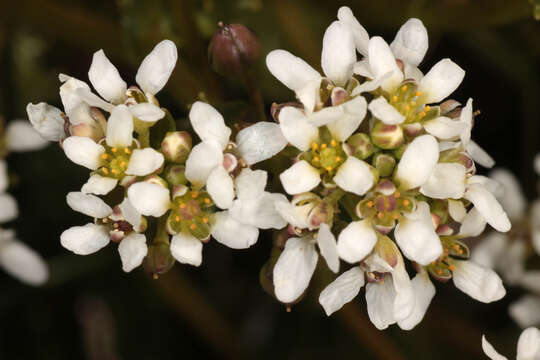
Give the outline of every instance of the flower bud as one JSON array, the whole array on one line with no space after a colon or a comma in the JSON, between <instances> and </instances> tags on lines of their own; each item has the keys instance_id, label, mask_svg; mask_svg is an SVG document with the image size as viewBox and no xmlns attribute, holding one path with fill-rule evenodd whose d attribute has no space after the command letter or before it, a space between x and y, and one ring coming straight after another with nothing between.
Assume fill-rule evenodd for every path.
<instances>
[{"instance_id":1,"label":"flower bud","mask_svg":"<svg viewBox=\"0 0 540 360\"><path fill-rule=\"evenodd\" d=\"M333 87L331 94L331 98L332 106L336 106L341 104L345 102L348 98L349 94L346 90L340 87L335 87L334 89Z\"/></svg>"},{"instance_id":2,"label":"flower bud","mask_svg":"<svg viewBox=\"0 0 540 360\"><path fill-rule=\"evenodd\" d=\"M192 139L189 133L185 131L177 131L173 132L167 132L161 144L161 150L166 160L172 162L181 164L185 162L192 148Z\"/></svg>"},{"instance_id":3,"label":"flower bud","mask_svg":"<svg viewBox=\"0 0 540 360\"><path fill-rule=\"evenodd\" d=\"M315 206L309 213L308 218L308 222L311 228L318 228L322 223L326 223L331 224L333 219L334 211L334 207L326 202L322 201Z\"/></svg>"},{"instance_id":4,"label":"flower bud","mask_svg":"<svg viewBox=\"0 0 540 360\"><path fill-rule=\"evenodd\" d=\"M298 102L289 102L277 104L276 102L272 103L270 111L271 115L275 122L279 123L279 114L281 110L282 109L286 107L294 107L303 110L303 105Z\"/></svg>"},{"instance_id":5,"label":"flower bud","mask_svg":"<svg viewBox=\"0 0 540 360\"><path fill-rule=\"evenodd\" d=\"M372 143L368 135L363 133L359 133L351 136L347 141L346 146L345 144L344 149L348 154L348 155L352 155L362 160L363 160L371 156L376 149Z\"/></svg>"},{"instance_id":6,"label":"flower bud","mask_svg":"<svg viewBox=\"0 0 540 360\"><path fill-rule=\"evenodd\" d=\"M185 176L185 166L181 165L171 165L166 168L165 173L165 179L169 185L184 185L188 182Z\"/></svg>"},{"instance_id":7,"label":"flower bud","mask_svg":"<svg viewBox=\"0 0 540 360\"><path fill-rule=\"evenodd\" d=\"M386 177L391 175L393 171L396 164L396 161L391 155L382 153L377 153L373 158L372 162L373 166L377 169L381 177Z\"/></svg>"},{"instance_id":8,"label":"flower bud","mask_svg":"<svg viewBox=\"0 0 540 360\"><path fill-rule=\"evenodd\" d=\"M209 60L213 69L220 74L226 76L235 76L240 75L249 68L252 63L258 58L260 51L260 45L257 38L251 30L241 24L229 24L225 25L220 22L219 27L212 39L209 46Z\"/></svg>"},{"instance_id":9,"label":"flower bud","mask_svg":"<svg viewBox=\"0 0 540 360\"><path fill-rule=\"evenodd\" d=\"M158 185L168 189L168 185L166 181L157 175L149 175L143 180L146 182Z\"/></svg>"},{"instance_id":10,"label":"flower bud","mask_svg":"<svg viewBox=\"0 0 540 360\"><path fill-rule=\"evenodd\" d=\"M143 266L146 272L150 273L156 280L159 274L163 274L167 272L171 269L174 264L175 260L170 251L169 242L158 242L148 246L148 251L146 256L143 262Z\"/></svg>"},{"instance_id":11,"label":"flower bud","mask_svg":"<svg viewBox=\"0 0 540 360\"><path fill-rule=\"evenodd\" d=\"M376 121L371 132L371 139L374 144L379 147L385 149L395 149L404 143L404 136L403 131L400 125L389 125L384 123L380 121Z\"/></svg>"}]
</instances>

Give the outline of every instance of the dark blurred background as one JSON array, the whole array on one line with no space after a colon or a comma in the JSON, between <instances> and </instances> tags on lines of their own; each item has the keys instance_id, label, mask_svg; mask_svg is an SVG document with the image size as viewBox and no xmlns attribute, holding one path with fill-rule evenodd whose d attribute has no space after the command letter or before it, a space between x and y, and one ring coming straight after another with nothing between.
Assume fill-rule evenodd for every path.
<instances>
[{"instance_id":1,"label":"dark blurred background","mask_svg":"<svg viewBox=\"0 0 540 360\"><path fill-rule=\"evenodd\" d=\"M328 319L317 302L318 294L328 279L316 275L307 296L289 313L259 286L259 270L269 256L272 238L265 233L251 250L233 251L213 241L204 247L204 259L200 269L177 264L171 272L154 281L140 268L125 275L114 244L91 256L77 256L60 247L59 234L69 226L82 225L91 220L72 211L65 203L66 192L79 190L89 172L69 162L55 144L40 153L11 154L8 163L17 180L11 192L19 199L21 217L8 226L15 228L20 238L43 254L51 265L51 280L42 288L28 288L0 271L0 359L173 359L193 357L205 358L312 359L334 357L344 359L469 359L484 358L480 345L482 332L505 356L514 357L520 329L507 316L507 306L521 295L520 289L510 288L504 300L488 305L478 303L448 284L437 284L437 294L424 320L413 331L405 332L395 326L385 331L375 330L367 316L363 290L356 300ZM516 172L530 200L536 196L536 180L531 161L539 150L540 124L540 23L534 20L532 4L526 0L391 0L371 1L157 0L153 1L1 0L0 15L0 113L6 119L25 118L26 103L45 101L60 107L58 72L66 73L86 81L93 53L102 47L128 84L133 84L138 64L157 42L168 37L179 47L179 61L169 83L157 98L186 126L187 105L202 97L221 109L227 118L252 115L226 109L244 109L250 99L240 80L226 78L214 73L208 64L207 46L218 22L246 24L260 37L263 53L256 66L256 81L263 94L267 111L272 103L292 100L294 95L271 76L264 66L264 55L275 47L290 50L319 70L323 31L335 19L339 6L347 4L371 35L381 34L389 43L403 22L412 17L421 18L429 31L430 47L421 69L425 72L441 58L449 57L466 70L466 78L453 97L463 103L471 96L481 113L476 119L473 138L497 160L497 165Z\"/></svg>"}]
</instances>

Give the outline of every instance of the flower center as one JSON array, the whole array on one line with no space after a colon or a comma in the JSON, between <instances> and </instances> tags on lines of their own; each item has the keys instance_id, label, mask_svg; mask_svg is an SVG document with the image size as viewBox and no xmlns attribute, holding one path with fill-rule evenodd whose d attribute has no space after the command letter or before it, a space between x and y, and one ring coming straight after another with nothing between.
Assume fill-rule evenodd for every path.
<instances>
[{"instance_id":1,"label":"flower center","mask_svg":"<svg viewBox=\"0 0 540 360\"><path fill-rule=\"evenodd\" d=\"M329 142L313 142L311 147L310 158L310 162L315 168L332 175L346 159L346 155L341 146L341 143L332 138Z\"/></svg>"},{"instance_id":2,"label":"flower center","mask_svg":"<svg viewBox=\"0 0 540 360\"><path fill-rule=\"evenodd\" d=\"M396 191L392 194L386 195L384 194L376 193L364 199L357 204L357 215L362 218L368 218L376 228L384 233L386 233L395 227L395 221L399 218L402 213L411 211L413 207L413 202L414 200Z\"/></svg>"},{"instance_id":3,"label":"flower center","mask_svg":"<svg viewBox=\"0 0 540 360\"><path fill-rule=\"evenodd\" d=\"M101 156L103 165L99 168L99 172L104 176L118 179L122 179L125 175L125 171L127 168L131 157L132 151L131 147L111 147L104 145L106 151Z\"/></svg>"},{"instance_id":4,"label":"flower center","mask_svg":"<svg viewBox=\"0 0 540 360\"><path fill-rule=\"evenodd\" d=\"M212 208L214 204L207 192L195 190L189 190L184 195L177 197L173 200L172 210L167 221L169 231L175 234L181 232L188 233L199 239L206 239L210 234L210 225L213 213Z\"/></svg>"},{"instance_id":5,"label":"flower center","mask_svg":"<svg viewBox=\"0 0 540 360\"><path fill-rule=\"evenodd\" d=\"M402 115L406 117L405 124L419 122L430 116L433 111L431 107L424 104L422 93L423 92L417 91L417 85L413 83L408 83L401 86L391 94L389 98L390 102Z\"/></svg>"}]
</instances>

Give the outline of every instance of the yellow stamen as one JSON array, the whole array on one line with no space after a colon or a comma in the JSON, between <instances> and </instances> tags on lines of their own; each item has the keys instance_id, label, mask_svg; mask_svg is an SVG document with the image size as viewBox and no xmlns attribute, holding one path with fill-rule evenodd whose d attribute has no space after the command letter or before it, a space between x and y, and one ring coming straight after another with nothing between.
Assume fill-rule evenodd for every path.
<instances>
[{"instance_id":1,"label":"yellow stamen","mask_svg":"<svg viewBox=\"0 0 540 360\"><path fill-rule=\"evenodd\" d=\"M321 149L324 149L328 146L326 145L328 144L324 143L322 144L321 145Z\"/></svg>"},{"instance_id":2,"label":"yellow stamen","mask_svg":"<svg viewBox=\"0 0 540 360\"><path fill-rule=\"evenodd\" d=\"M193 222L190 226L191 231L192 230L196 229L196 226Z\"/></svg>"},{"instance_id":3,"label":"yellow stamen","mask_svg":"<svg viewBox=\"0 0 540 360\"><path fill-rule=\"evenodd\" d=\"M206 204L210 204L211 202L211 200L209 198L205 198L204 201Z\"/></svg>"},{"instance_id":4,"label":"yellow stamen","mask_svg":"<svg viewBox=\"0 0 540 360\"><path fill-rule=\"evenodd\" d=\"M334 147L338 144L337 143L333 138L330 143L331 146Z\"/></svg>"},{"instance_id":5,"label":"yellow stamen","mask_svg":"<svg viewBox=\"0 0 540 360\"><path fill-rule=\"evenodd\" d=\"M124 161L120 162L120 166L123 167L127 166L126 165L126 163L127 162Z\"/></svg>"},{"instance_id":6,"label":"yellow stamen","mask_svg":"<svg viewBox=\"0 0 540 360\"><path fill-rule=\"evenodd\" d=\"M406 111L410 111L410 106L408 105L406 105L405 108Z\"/></svg>"},{"instance_id":7,"label":"yellow stamen","mask_svg":"<svg viewBox=\"0 0 540 360\"><path fill-rule=\"evenodd\" d=\"M416 96L418 97L422 95L422 92L418 91L415 93L415 97Z\"/></svg>"},{"instance_id":8,"label":"yellow stamen","mask_svg":"<svg viewBox=\"0 0 540 360\"><path fill-rule=\"evenodd\" d=\"M111 173L113 174L117 174L119 172L117 170L113 169L111 169Z\"/></svg>"},{"instance_id":9,"label":"yellow stamen","mask_svg":"<svg viewBox=\"0 0 540 360\"><path fill-rule=\"evenodd\" d=\"M450 265L449 268L450 271L454 271L455 267L452 265Z\"/></svg>"},{"instance_id":10,"label":"yellow stamen","mask_svg":"<svg viewBox=\"0 0 540 360\"><path fill-rule=\"evenodd\" d=\"M407 86L405 85L401 87L401 91L404 92L407 90Z\"/></svg>"},{"instance_id":11,"label":"yellow stamen","mask_svg":"<svg viewBox=\"0 0 540 360\"><path fill-rule=\"evenodd\" d=\"M394 95L392 98L392 101L397 102L398 100L398 96Z\"/></svg>"},{"instance_id":12,"label":"yellow stamen","mask_svg":"<svg viewBox=\"0 0 540 360\"><path fill-rule=\"evenodd\" d=\"M423 111L419 113L420 118L421 117L424 117L426 115L425 112L424 113Z\"/></svg>"},{"instance_id":13,"label":"yellow stamen","mask_svg":"<svg viewBox=\"0 0 540 360\"><path fill-rule=\"evenodd\" d=\"M192 198L195 198L193 199L197 198L199 194L198 191L194 191L192 194Z\"/></svg>"},{"instance_id":14,"label":"yellow stamen","mask_svg":"<svg viewBox=\"0 0 540 360\"><path fill-rule=\"evenodd\" d=\"M101 169L101 170L104 174L108 174L108 169L104 167L104 168Z\"/></svg>"},{"instance_id":15,"label":"yellow stamen","mask_svg":"<svg viewBox=\"0 0 540 360\"><path fill-rule=\"evenodd\" d=\"M367 204L367 205L369 208L373 207L374 204L373 201L369 201Z\"/></svg>"},{"instance_id":16,"label":"yellow stamen","mask_svg":"<svg viewBox=\"0 0 540 360\"><path fill-rule=\"evenodd\" d=\"M410 200L405 199L404 201L403 199L403 204L404 206L408 206L410 202L408 201Z\"/></svg>"},{"instance_id":17,"label":"yellow stamen","mask_svg":"<svg viewBox=\"0 0 540 360\"><path fill-rule=\"evenodd\" d=\"M341 161L341 157L337 156L336 155L335 160L336 162L340 162Z\"/></svg>"},{"instance_id":18,"label":"yellow stamen","mask_svg":"<svg viewBox=\"0 0 540 360\"><path fill-rule=\"evenodd\" d=\"M102 154L101 158L102 156L102 160L103 158L104 160L108 158L108 154Z\"/></svg>"},{"instance_id":19,"label":"yellow stamen","mask_svg":"<svg viewBox=\"0 0 540 360\"><path fill-rule=\"evenodd\" d=\"M383 218L384 214L381 212L380 211L377 215L378 218L381 219Z\"/></svg>"},{"instance_id":20,"label":"yellow stamen","mask_svg":"<svg viewBox=\"0 0 540 360\"><path fill-rule=\"evenodd\" d=\"M396 191L394 194L395 199L396 198L400 198L401 194L400 193Z\"/></svg>"},{"instance_id":21,"label":"yellow stamen","mask_svg":"<svg viewBox=\"0 0 540 360\"><path fill-rule=\"evenodd\" d=\"M312 146L313 150L317 150L318 148L318 144L314 142L313 141Z\"/></svg>"},{"instance_id":22,"label":"yellow stamen","mask_svg":"<svg viewBox=\"0 0 540 360\"><path fill-rule=\"evenodd\" d=\"M313 159L314 162L319 162L319 160L320 160L318 156L315 156Z\"/></svg>"},{"instance_id":23,"label":"yellow stamen","mask_svg":"<svg viewBox=\"0 0 540 360\"><path fill-rule=\"evenodd\" d=\"M181 203L179 207L182 209L184 209L186 206L186 204L182 203L182 205Z\"/></svg>"},{"instance_id":24,"label":"yellow stamen","mask_svg":"<svg viewBox=\"0 0 540 360\"><path fill-rule=\"evenodd\" d=\"M425 112L428 112L430 110L430 106L426 105L424 109Z\"/></svg>"},{"instance_id":25,"label":"yellow stamen","mask_svg":"<svg viewBox=\"0 0 540 360\"><path fill-rule=\"evenodd\" d=\"M110 150L114 153L115 153L119 150L115 147L114 147Z\"/></svg>"},{"instance_id":26,"label":"yellow stamen","mask_svg":"<svg viewBox=\"0 0 540 360\"><path fill-rule=\"evenodd\" d=\"M125 149L124 147L124 151L126 154L130 154L131 152L131 150L130 149L126 147Z\"/></svg>"},{"instance_id":27,"label":"yellow stamen","mask_svg":"<svg viewBox=\"0 0 540 360\"><path fill-rule=\"evenodd\" d=\"M176 216L175 219L176 222L180 222L181 218L178 216Z\"/></svg>"},{"instance_id":28,"label":"yellow stamen","mask_svg":"<svg viewBox=\"0 0 540 360\"><path fill-rule=\"evenodd\" d=\"M206 224L207 222L208 224L208 218L204 217L202 218L202 222Z\"/></svg>"},{"instance_id":29,"label":"yellow stamen","mask_svg":"<svg viewBox=\"0 0 540 360\"><path fill-rule=\"evenodd\" d=\"M113 226L115 229L118 228L118 224L116 223L114 223Z\"/></svg>"},{"instance_id":30,"label":"yellow stamen","mask_svg":"<svg viewBox=\"0 0 540 360\"><path fill-rule=\"evenodd\" d=\"M334 169L330 166L327 166L326 169L329 173L331 171Z\"/></svg>"},{"instance_id":31,"label":"yellow stamen","mask_svg":"<svg viewBox=\"0 0 540 360\"><path fill-rule=\"evenodd\" d=\"M400 218L399 217L399 216L396 212L394 215L393 213L393 218L396 219Z\"/></svg>"}]
</instances>

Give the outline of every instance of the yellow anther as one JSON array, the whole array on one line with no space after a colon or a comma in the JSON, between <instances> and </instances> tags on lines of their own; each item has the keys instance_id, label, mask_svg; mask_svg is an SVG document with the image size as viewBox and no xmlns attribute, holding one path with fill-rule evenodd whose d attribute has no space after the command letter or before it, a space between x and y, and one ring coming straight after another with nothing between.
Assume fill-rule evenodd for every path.
<instances>
[{"instance_id":1,"label":"yellow anther","mask_svg":"<svg viewBox=\"0 0 540 360\"><path fill-rule=\"evenodd\" d=\"M384 214L381 212L380 211L377 215L378 218L381 219L383 218Z\"/></svg>"},{"instance_id":2,"label":"yellow anther","mask_svg":"<svg viewBox=\"0 0 540 360\"><path fill-rule=\"evenodd\" d=\"M211 202L211 200L209 198L205 198L204 201L206 204L210 204Z\"/></svg>"},{"instance_id":3,"label":"yellow anther","mask_svg":"<svg viewBox=\"0 0 540 360\"><path fill-rule=\"evenodd\" d=\"M318 144L315 142L312 143L312 148L313 150L317 150L318 148Z\"/></svg>"},{"instance_id":4,"label":"yellow anther","mask_svg":"<svg viewBox=\"0 0 540 360\"><path fill-rule=\"evenodd\" d=\"M121 167L125 167L126 166L126 162L125 161L121 161L120 164Z\"/></svg>"},{"instance_id":5,"label":"yellow anther","mask_svg":"<svg viewBox=\"0 0 540 360\"><path fill-rule=\"evenodd\" d=\"M333 170L334 169L330 166L327 166L325 169L329 172Z\"/></svg>"},{"instance_id":6,"label":"yellow anther","mask_svg":"<svg viewBox=\"0 0 540 360\"><path fill-rule=\"evenodd\" d=\"M338 144L337 143L333 138L330 143L331 146L334 147Z\"/></svg>"},{"instance_id":7,"label":"yellow anther","mask_svg":"<svg viewBox=\"0 0 540 360\"><path fill-rule=\"evenodd\" d=\"M175 219L176 222L180 222L181 218L178 216L176 216Z\"/></svg>"},{"instance_id":8,"label":"yellow anther","mask_svg":"<svg viewBox=\"0 0 540 360\"><path fill-rule=\"evenodd\" d=\"M425 112L424 113L423 111L419 113L420 118L421 117L424 117L426 115Z\"/></svg>"},{"instance_id":9,"label":"yellow anther","mask_svg":"<svg viewBox=\"0 0 540 360\"><path fill-rule=\"evenodd\" d=\"M424 109L425 112L428 112L430 110L430 106L426 105Z\"/></svg>"},{"instance_id":10,"label":"yellow anther","mask_svg":"<svg viewBox=\"0 0 540 360\"><path fill-rule=\"evenodd\" d=\"M183 209L186 208L186 204L182 203L182 205L181 203L179 207L181 208L179 209Z\"/></svg>"},{"instance_id":11,"label":"yellow anther","mask_svg":"<svg viewBox=\"0 0 540 360\"><path fill-rule=\"evenodd\" d=\"M404 92L407 90L407 86L405 85L401 87L401 91Z\"/></svg>"},{"instance_id":12,"label":"yellow anther","mask_svg":"<svg viewBox=\"0 0 540 360\"><path fill-rule=\"evenodd\" d=\"M458 252L460 255L463 254L463 250L461 249L459 249Z\"/></svg>"},{"instance_id":13,"label":"yellow anther","mask_svg":"<svg viewBox=\"0 0 540 360\"><path fill-rule=\"evenodd\" d=\"M341 157L337 156L336 155L335 160L336 162L340 162L342 160Z\"/></svg>"},{"instance_id":14,"label":"yellow anther","mask_svg":"<svg viewBox=\"0 0 540 360\"><path fill-rule=\"evenodd\" d=\"M399 217L399 216L396 212L394 215L393 213L393 218L397 220Z\"/></svg>"},{"instance_id":15,"label":"yellow anther","mask_svg":"<svg viewBox=\"0 0 540 360\"><path fill-rule=\"evenodd\" d=\"M394 102L397 102L398 100L398 96L394 95L392 98L393 103Z\"/></svg>"},{"instance_id":16,"label":"yellow anther","mask_svg":"<svg viewBox=\"0 0 540 360\"><path fill-rule=\"evenodd\" d=\"M410 204L409 200L405 199L404 201L403 199L403 204L404 206L408 206Z\"/></svg>"},{"instance_id":17,"label":"yellow anther","mask_svg":"<svg viewBox=\"0 0 540 360\"><path fill-rule=\"evenodd\" d=\"M208 218L204 217L202 218L202 222L206 224L207 222L208 224Z\"/></svg>"},{"instance_id":18,"label":"yellow anther","mask_svg":"<svg viewBox=\"0 0 540 360\"><path fill-rule=\"evenodd\" d=\"M318 156L315 156L313 159L314 162L319 162L319 160L320 160Z\"/></svg>"},{"instance_id":19,"label":"yellow anther","mask_svg":"<svg viewBox=\"0 0 540 360\"><path fill-rule=\"evenodd\" d=\"M113 226L115 229L118 228L118 223L114 223Z\"/></svg>"},{"instance_id":20,"label":"yellow anther","mask_svg":"<svg viewBox=\"0 0 540 360\"><path fill-rule=\"evenodd\" d=\"M321 149L324 149L328 146L326 145L328 144L324 143L322 144L321 145Z\"/></svg>"},{"instance_id":21,"label":"yellow anther","mask_svg":"<svg viewBox=\"0 0 540 360\"><path fill-rule=\"evenodd\" d=\"M119 150L115 147L114 147L110 150L114 153L115 153Z\"/></svg>"},{"instance_id":22,"label":"yellow anther","mask_svg":"<svg viewBox=\"0 0 540 360\"><path fill-rule=\"evenodd\" d=\"M367 204L367 205L369 208L373 207L374 204L373 201L369 201Z\"/></svg>"},{"instance_id":23,"label":"yellow anther","mask_svg":"<svg viewBox=\"0 0 540 360\"><path fill-rule=\"evenodd\" d=\"M449 268L450 271L454 271L455 267L452 265L450 265Z\"/></svg>"},{"instance_id":24,"label":"yellow anther","mask_svg":"<svg viewBox=\"0 0 540 360\"><path fill-rule=\"evenodd\" d=\"M192 194L192 198L194 199L198 197L199 194L198 191L194 191Z\"/></svg>"},{"instance_id":25,"label":"yellow anther","mask_svg":"<svg viewBox=\"0 0 540 360\"><path fill-rule=\"evenodd\" d=\"M108 174L108 172L109 172L107 168L103 167L101 170L104 174Z\"/></svg>"},{"instance_id":26,"label":"yellow anther","mask_svg":"<svg viewBox=\"0 0 540 360\"><path fill-rule=\"evenodd\" d=\"M111 173L113 174L117 174L119 172L115 169L111 169Z\"/></svg>"},{"instance_id":27,"label":"yellow anther","mask_svg":"<svg viewBox=\"0 0 540 360\"><path fill-rule=\"evenodd\" d=\"M410 106L408 105L406 105L405 108L406 111L410 111Z\"/></svg>"},{"instance_id":28,"label":"yellow anther","mask_svg":"<svg viewBox=\"0 0 540 360\"><path fill-rule=\"evenodd\" d=\"M416 106L416 102L415 101L411 101L410 104L412 106Z\"/></svg>"},{"instance_id":29,"label":"yellow anther","mask_svg":"<svg viewBox=\"0 0 540 360\"><path fill-rule=\"evenodd\" d=\"M416 96L418 97L422 95L422 92L418 91L415 93L415 97Z\"/></svg>"},{"instance_id":30,"label":"yellow anther","mask_svg":"<svg viewBox=\"0 0 540 360\"><path fill-rule=\"evenodd\" d=\"M396 191L394 194L395 199L396 198L400 198L401 194L400 193Z\"/></svg>"},{"instance_id":31,"label":"yellow anther","mask_svg":"<svg viewBox=\"0 0 540 360\"><path fill-rule=\"evenodd\" d=\"M193 222L190 226L191 231L192 230L196 229L196 226Z\"/></svg>"},{"instance_id":32,"label":"yellow anther","mask_svg":"<svg viewBox=\"0 0 540 360\"><path fill-rule=\"evenodd\" d=\"M104 222L102 223L108 223L109 219L108 221L108 218L104 218L102 221Z\"/></svg>"},{"instance_id":33,"label":"yellow anther","mask_svg":"<svg viewBox=\"0 0 540 360\"><path fill-rule=\"evenodd\" d=\"M126 147L125 149L124 147L124 151L126 154L130 154L131 152L131 150L130 149Z\"/></svg>"},{"instance_id":34,"label":"yellow anther","mask_svg":"<svg viewBox=\"0 0 540 360\"><path fill-rule=\"evenodd\" d=\"M441 269L437 269L437 271L436 271L438 275L442 275L442 270Z\"/></svg>"},{"instance_id":35,"label":"yellow anther","mask_svg":"<svg viewBox=\"0 0 540 360\"><path fill-rule=\"evenodd\" d=\"M108 154L102 154L101 158L102 156L102 160L103 158L104 160L108 158Z\"/></svg>"}]
</instances>

